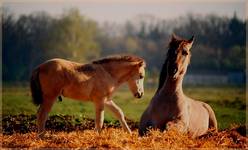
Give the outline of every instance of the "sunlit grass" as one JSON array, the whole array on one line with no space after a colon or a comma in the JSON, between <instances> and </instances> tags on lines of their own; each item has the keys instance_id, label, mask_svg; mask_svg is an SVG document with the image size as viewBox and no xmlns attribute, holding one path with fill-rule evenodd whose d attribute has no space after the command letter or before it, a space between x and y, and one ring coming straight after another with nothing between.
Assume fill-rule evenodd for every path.
<instances>
[{"instance_id":1,"label":"sunlit grass","mask_svg":"<svg viewBox=\"0 0 248 150\"><path fill-rule=\"evenodd\" d=\"M185 87L184 90L186 95L195 99L203 101L209 103L213 108L216 114L219 126L220 129L227 128L232 124L245 124L245 120L246 114L245 110L246 106L245 93L245 89L240 87ZM3 88L3 114L6 115L29 114L36 114L37 106L33 105L31 99L29 88L25 87L17 87L9 86ZM145 109L148 105L151 99L155 92L155 89L146 90L143 99L138 99L134 98L132 94L129 90L121 89L113 95L113 99L119 107L121 107L126 117L135 121L139 121L140 117ZM72 100L64 97L62 102L57 101L54 105L50 114L51 115L59 114L68 115L73 115L91 118L94 118L95 115L93 103L89 102L83 102ZM110 121L115 119L112 114L107 109L105 112L105 119Z\"/></svg>"}]
</instances>

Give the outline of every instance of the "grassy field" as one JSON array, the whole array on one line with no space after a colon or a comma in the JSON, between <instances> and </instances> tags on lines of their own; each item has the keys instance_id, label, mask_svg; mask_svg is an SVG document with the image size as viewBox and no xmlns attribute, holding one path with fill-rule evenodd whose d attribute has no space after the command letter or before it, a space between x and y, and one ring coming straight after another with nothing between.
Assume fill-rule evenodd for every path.
<instances>
[{"instance_id":1,"label":"grassy field","mask_svg":"<svg viewBox=\"0 0 248 150\"><path fill-rule=\"evenodd\" d=\"M184 92L190 97L209 103L213 108L216 114L220 130L221 129L227 128L234 124L240 124L244 125L246 120L246 107L245 88L239 87L185 87ZM16 115L21 114L30 115L35 114L37 110L36 106L32 104L29 89L28 87L8 86L3 86L3 99L2 103L3 107L3 115ZM135 121L139 121L139 119L144 110L148 105L150 100L154 94L155 90L145 90L145 96L141 99L135 99L132 95L128 90L122 89L114 94L113 98L116 103L121 107L126 117L130 119ZM94 110L92 102L81 102L64 98L62 102L56 102L54 106L50 115L60 114L65 115L72 115L80 117L94 118ZM105 111L105 120L112 121L114 119L109 111Z\"/></svg>"}]
</instances>

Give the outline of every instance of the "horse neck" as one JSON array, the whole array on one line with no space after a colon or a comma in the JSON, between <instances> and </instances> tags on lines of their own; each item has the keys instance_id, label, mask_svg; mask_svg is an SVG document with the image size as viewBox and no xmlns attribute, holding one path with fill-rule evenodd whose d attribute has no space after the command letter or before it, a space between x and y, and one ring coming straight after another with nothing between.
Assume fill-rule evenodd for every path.
<instances>
[{"instance_id":1,"label":"horse neck","mask_svg":"<svg viewBox=\"0 0 248 150\"><path fill-rule=\"evenodd\" d=\"M132 70L131 66L128 66L130 65L120 63L120 65L116 65L116 63L111 63L103 65L103 67L111 76L113 78L117 81L118 84L121 84L129 80L131 72L132 72Z\"/></svg>"},{"instance_id":2,"label":"horse neck","mask_svg":"<svg viewBox=\"0 0 248 150\"><path fill-rule=\"evenodd\" d=\"M179 76L176 80L171 80L168 76L166 79L164 83L164 84L160 90L160 92L161 92L166 95L171 96L171 95L180 96L184 94L183 92L182 85L184 75Z\"/></svg>"}]
</instances>

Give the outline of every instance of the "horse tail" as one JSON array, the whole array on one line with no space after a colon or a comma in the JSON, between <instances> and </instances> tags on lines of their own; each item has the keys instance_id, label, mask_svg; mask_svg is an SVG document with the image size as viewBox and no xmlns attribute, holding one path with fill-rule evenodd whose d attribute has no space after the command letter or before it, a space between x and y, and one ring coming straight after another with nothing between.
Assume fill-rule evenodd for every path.
<instances>
[{"instance_id":1,"label":"horse tail","mask_svg":"<svg viewBox=\"0 0 248 150\"><path fill-rule=\"evenodd\" d=\"M207 110L209 114L209 128L213 128L217 131L218 131L217 122L217 120L215 114L213 110L210 106L211 105L209 105L205 103L204 103L203 107L204 106Z\"/></svg>"},{"instance_id":2,"label":"horse tail","mask_svg":"<svg viewBox=\"0 0 248 150\"><path fill-rule=\"evenodd\" d=\"M35 69L32 73L30 80L30 87L32 95L32 100L35 105L39 105L42 104L43 100L41 87L39 77L39 68Z\"/></svg>"}]
</instances>

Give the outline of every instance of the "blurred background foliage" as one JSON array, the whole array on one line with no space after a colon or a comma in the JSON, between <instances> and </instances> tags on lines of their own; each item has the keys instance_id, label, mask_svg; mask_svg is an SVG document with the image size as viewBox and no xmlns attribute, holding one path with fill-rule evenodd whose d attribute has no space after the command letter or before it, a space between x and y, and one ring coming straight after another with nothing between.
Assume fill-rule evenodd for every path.
<instances>
[{"instance_id":1,"label":"blurred background foliage","mask_svg":"<svg viewBox=\"0 0 248 150\"><path fill-rule=\"evenodd\" d=\"M160 20L151 16L139 16L134 20L130 20L123 24L105 23L100 25L95 21L80 14L78 10L74 8L66 11L58 17L53 17L45 12L36 12L29 15L22 15L18 18L8 10L4 9L3 16L3 82L22 82L28 81L32 70L39 64L49 59L57 57L79 62L86 63L97 58L112 54L129 53L141 56L147 61L147 71L149 77L157 77L166 56L167 48L172 32L187 39L195 34L196 40L192 49L192 58L189 73L212 73L216 74L220 73L239 72L245 73L245 63L246 21L240 20L234 12L233 18L214 15L208 15L204 16L189 14L173 20Z\"/></svg>"}]
</instances>

